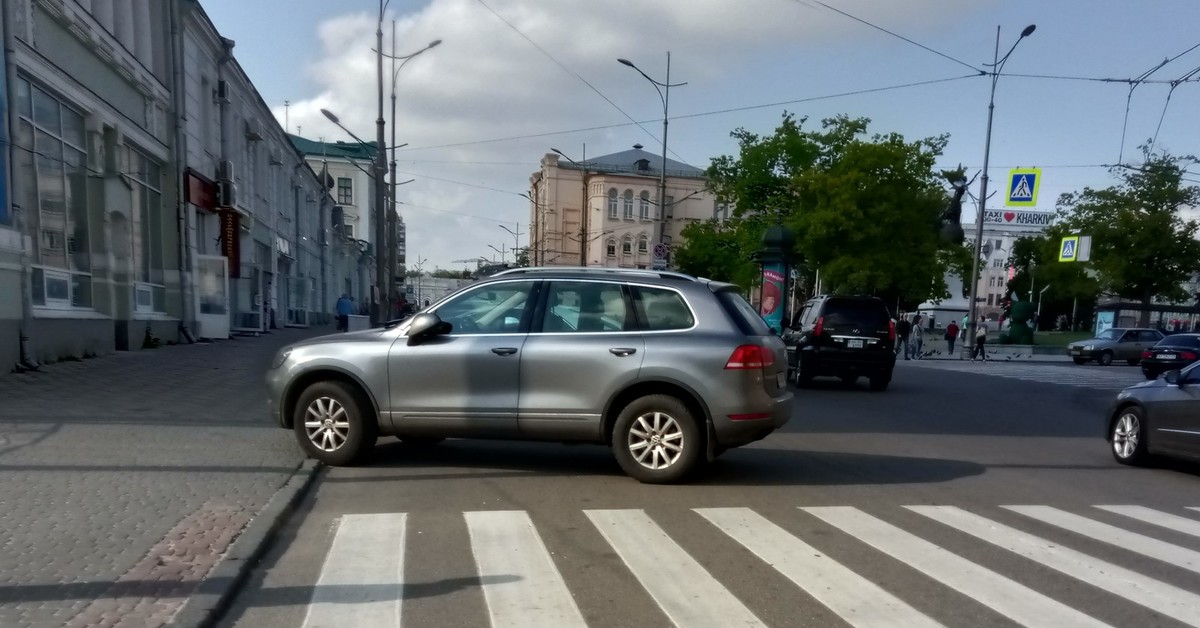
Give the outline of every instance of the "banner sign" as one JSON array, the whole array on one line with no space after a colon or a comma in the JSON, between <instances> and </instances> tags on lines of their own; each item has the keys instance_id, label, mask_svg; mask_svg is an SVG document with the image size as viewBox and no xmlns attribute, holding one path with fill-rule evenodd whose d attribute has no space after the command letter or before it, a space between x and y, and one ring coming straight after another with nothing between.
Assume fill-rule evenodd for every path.
<instances>
[{"instance_id":1,"label":"banner sign","mask_svg":"<svg viewBox=\"0 0 1200 628\"><path fill-rule=\"evenodd\" d=\"M784 273L785 269L783 263L772 263L764 266L760 296L760 314L769 327L778 332L782 330L782 324L786 277Z\"/></svg>"},{"instance_id":2,"label":"banner sign","mask_svg":"<svg viewBox=\"0 0 1200 628\"><path fill-rule=\"evenodd\" d=\"M1043 211L1017 210L987 210L985 214L984 225L1002 225L1028 227L1046 227L1051 225L1055 216L1055 212Z\"/></svg>"},{"instance_id":3,"label":"banner sign","mask_svg":"<svg viewBox=\"0 0 1200 628\"><path fill-rule=\"evenodd\" d=\"M240 278L240 216L235 210L225 209L220 212L220 228L221 252L228 260L228 272L230 278Z\"/></svg>"}]
</instances>

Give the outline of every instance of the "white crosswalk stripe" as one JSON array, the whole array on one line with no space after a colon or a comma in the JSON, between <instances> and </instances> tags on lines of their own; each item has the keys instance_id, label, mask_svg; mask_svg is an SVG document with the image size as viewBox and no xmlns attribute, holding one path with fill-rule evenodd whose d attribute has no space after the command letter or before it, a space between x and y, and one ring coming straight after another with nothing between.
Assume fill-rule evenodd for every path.
<instances>
[{"instance_id":1,"label":"white crosswalk stripe","mask_svg":"<svg viewBox=\"0 0 1200 628\"><path fill-rule=\"evenodd\" d=\"M674 539L699 525L724 535L692 552L744 553L746 560L772 567L776 585L793 588L855 628L932 627L964 621L957 609L940 612L928 604L928 587L941 587L941 596L960 596L977 602L979 611L1019 625L1102 628L1101 603L1078 608L1053 594L1073 587L1049 586L1054 579L1083 582L1111 595L1113 604L1128 606L1120 624L1137 608L1145 609L1150 624L1156 613L1200 628L1200 592L1183 588L1171 568L1200 573L1200 543L1179 544L1200 537L1199 507L1175 513L1131 505L1099 505L1084 515L1045 505L1000 505L1019 528L958 507L916 505L873 509L845 506L798 507L797 516L827 528L796 533L747 507L703 508L662 519L665 527L641 509L583 510L592 527L542 530L527 511L474 511L462 513L486 616L465 623L505 627L573 627L656 623L644 613L655 605L674 626L764 626L770 610L755 610L732 591ZM405 592L405 544L421 537L405 534L410 512L342 515L322 565L303 625L314 628L321 626L401 626ZM974 552L970 560L941 545L948 528L958 532L957 543L982 541L1054 571L1032 572L1028 583L1023 570L999 572L987 565L989 552ZM593 605L586 618L575 595L589 591L597 577L636 582L648 597L627 607L617 598L599 612ZM550 551L565 544L613 562L599 574L564 571L561 554ZM1076 539L1097 554L1104 543L1114 556L1148 557L1161 566L1165 575L1148 570L1145 560L1139 572L1078 550L1057 539ZM1102 512L1149 524L1177 536L1169 542L1101 521ZM896 567L926 576L902 583L893 577L879 584L871 579L878 556L894 560ZM423 565L407 577L417 582L428 580L438 566ZM842 546L843 563L818 548L830 543ZM436 579L462 579L467 573L437 574ZM888 522L890 509L905 525ZM1043 538L1040 531L1058 534L1055 539ZM904 598L915 595L925 598L921 603Z\"/></svg>"},{"instance_id":2,"label":"white crosswalk stripe","mask_svg":"<svg viewBox=\"0 0 1200 628\"><path fill-rule=\"evenodd\" d=\"M1140 370L1126 367L1116 366L1103 368L1099 367L1044 364L1046 363L980 361L976 362L952 360L918 360L901 363L908 367L988 375L1003 378L1105 390L1120 390L1145 380Z\"/></svg>"}]
</instances>

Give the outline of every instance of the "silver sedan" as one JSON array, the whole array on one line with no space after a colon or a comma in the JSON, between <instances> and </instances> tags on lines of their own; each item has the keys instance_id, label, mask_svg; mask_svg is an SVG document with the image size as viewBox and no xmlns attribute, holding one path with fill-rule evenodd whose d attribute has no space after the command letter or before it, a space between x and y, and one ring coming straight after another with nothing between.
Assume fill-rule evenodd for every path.
<instances>
[{"instance_id":1,"label":"silver sedan","mask_svg":"<svg viewBox=\"0 0 1200 628\"><path fill-rule=\"evenodd\" d=\"M1109 414L1107 436L1114 457L1122 464L1143 464L1156 455L1200 459L1200 363L1196 363L1181 371L1169 371L1159 379L1140 383L1125 389L1119 393Z\"/></svg>"}]
</instances>

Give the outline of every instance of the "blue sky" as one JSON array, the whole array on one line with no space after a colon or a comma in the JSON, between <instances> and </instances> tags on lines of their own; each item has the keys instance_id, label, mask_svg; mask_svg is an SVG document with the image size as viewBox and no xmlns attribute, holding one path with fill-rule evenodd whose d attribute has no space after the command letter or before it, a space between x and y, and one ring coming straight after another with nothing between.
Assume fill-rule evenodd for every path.
<instances>
[{"instance_id":1,"label":"blue sky","mask_svg":"<svg viewBox=\"0 0 1200 628\"><path fill-rule=\"evenodd\" d=\"M1195 0L970 0L821 0L827 5L935 50L936 54L810 0L555 0L392 0L387 9L384 47L390 51L391 20L397 20L397 52L404 55L440 38L445 43L413 60L398 73L398 142L410 142L397 156L402 179L416 178L400 195L409 232L409 260L429 259L425 267L464 267L453 259L495 255L489 246L512 246L512 237L497 227L500 222L528 231L529 202L519 197L541 157L553 146L576 158L617 152L638 143L658 152L663 107L650 83L615 59L625 56L655 78L663 78L666 50L672 51L671 80L689 85L671 90L670 156L704 168L712 157L737 151L729 133L739 127L770 134L785 110L809 117L809 128L838 113L872 119L871 132L898 132L910 140L945 133L950 135L943 166L966 165L972 173L982 168L990 81L969 69L991 61L998 25L1003 55L1029 23L1038 28L1014 50L997 87L991 158L992 192L1011 167L1044 167L1038 208L1049 210L1060 193L1110 185L1114 181L1104 165L1140 161L1139 146L1158 134L1156 146L1177 154L1200 153L1200 81L1182 83L1171 92L1169 83L1200 66L1200 48L1181 54L1200 43L1200 3ZM378 3L367 0L202 0L202 4L222 34L236 41L235 55L282 122L287 99L290 130L312 138L349 139L318 114L319 107L331 108L361 137L373 137L376 91L373 46ZM1027 77L1022 75L1129 80L1178 55L1134 90L1125 122L1129 83Z\"/></svg>"}]
</instances>

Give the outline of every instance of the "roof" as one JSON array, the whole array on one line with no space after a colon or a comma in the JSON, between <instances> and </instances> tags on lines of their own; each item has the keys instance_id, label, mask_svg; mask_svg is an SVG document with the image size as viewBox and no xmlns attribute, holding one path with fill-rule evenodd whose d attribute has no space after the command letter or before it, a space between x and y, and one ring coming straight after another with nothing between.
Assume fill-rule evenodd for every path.
<instances>
[{"instance_id":1,"label":"roof","mask_svg":"<svg viewBox=\"0 0 1200 628\"><path fill-rule=\"evenodd\" d=\"M640 144L628 150L585 160L577 165L566 159L560 159L558 164L561 168L578 170L585 169L592 172L598 172L619 174L624 173L658 177L661 171L662 156L643 150ZM705 171L694 166L667 158L666 163L666 176L705 179ZM646 161L643 168L639 168L638 161Z\"/></svg>"},{"instance_id":2,"label":"roof","mask_svg":"<svg viewBox=\"0 0 1200 628\"><path fill-rule=\"evenodd\" d=\"M357 142L350 143L341 141L333 142L324 142L312 140L296 135L288 133L288 137L297 150L307 156L323 156L327 158L340 158L365 160L369 161L375 159L375 152L376 142L367 142L365 146Z\"/></svg>"}]
</instances>

